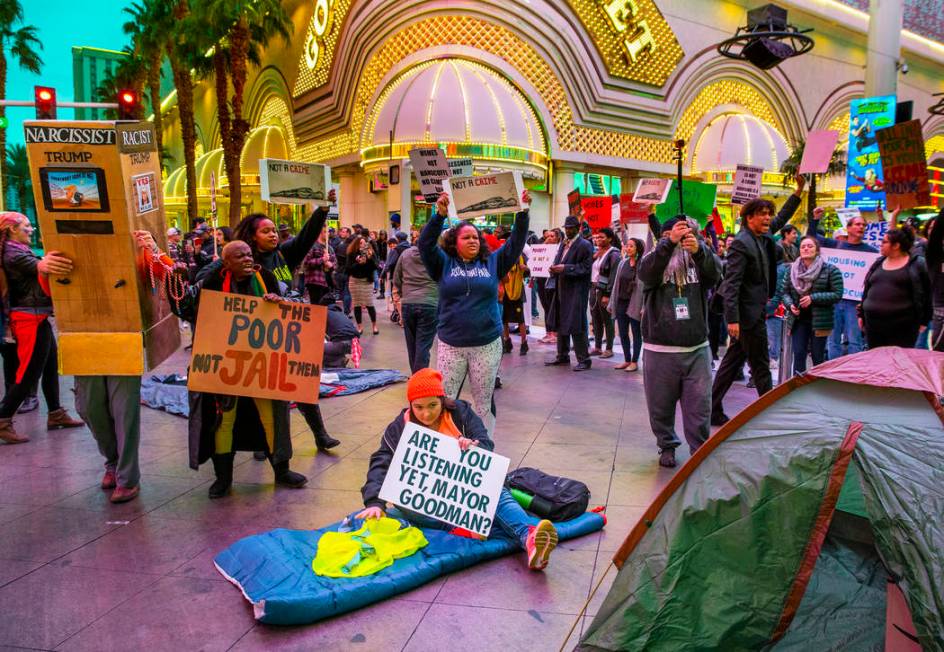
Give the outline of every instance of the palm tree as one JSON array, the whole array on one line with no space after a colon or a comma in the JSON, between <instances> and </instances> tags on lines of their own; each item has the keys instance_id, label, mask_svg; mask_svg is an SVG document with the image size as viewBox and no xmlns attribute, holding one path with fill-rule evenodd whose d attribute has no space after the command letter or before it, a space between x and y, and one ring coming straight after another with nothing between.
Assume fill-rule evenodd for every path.
<instances>
[{"instance_id":1,"label":"palm tree","mask_svg":"<svg viewBox=\"0 0 944 652\"><path fill-rule=\"evenodd\" d=\"M810 181L808 189L808 206L807 215L810 216L817 204L816 189L817 177L844 174L846 169L845 152L838 144L833 152L826 172L822 174L810 174ZM805 147L805 139L801 139L794 147L790 156L781 165L780 172L785 175L783 181L784 187L790 185L798 172Z\"/></svg>"},{"instance_id":2,"label":"palm tree","mask_svg":"<svg viewBox=\"0 0 944 652\"><path fill-rule=\"evenodd\" d=\"M144 0L140 2L135 2L123 10L131 18L123 26L123 31L131 37L135 54L145 62L146 85L153 114L157 148L159 152L163 150L161 102L160 92L161 68L164 55L164 39L155 25L155 0Z\"/></svg>"},{"instance_id":3,"label":"palm tree","mask_svg":"<svg viewBox=\"0 0 944 652\"><path fill-rule=\"evenodd\" d=\"M25 146L21 144L15 144L6 149L7 189L12 192L16 199L18 212L29 214L29 209L34 208L32 200L32 188L29 163Z\"/></svg>"},{"instance_id":4,"label":"palm tree","mask_svg":"<svg viewBox=\"0 0 944 652\"><path fill-rule=\"evenodd\" d=\"M6 80L8 68L7 53L8 51L21 68L38 75L43 64L38 52L43 46L36 36L35 26L22 25L15 27L23 21L23 10L19 0L1 0L0 5L0 99L6 99ZM6 152L6 134L4 129L0 129L0 152ZM7 160L5 156L0 156L0 176L6 177ZM0 117L5 117L5 108L0 105ZM2 197L0 197L0 205L2 205Z\"/></svg>"},{"instance_id":5,"label":"palm tree","mask_svg":"<svg viewBox=\"0 0 944 652\"><path fill-rule=\"evenodd\" d=\"M147 62L132 49L126 46L123 50L126 56L120 60L114 70L108 70L95 90L96 101L105 102L114 102L121 91L127 89L131 89L141 97L147 73ZM113 109L106 109L105 114L106 119L117 119L117 111ZM143 107L139 102L138 114L133 117L139 120L143 119Z\"/></svg>"},{"instance_id":6,"label":"palm tree","mask_svg":"<svg viewBox=\"0 0 944 652\"><path fill-rule=\"evenodd\" d=\"M224 151L224 162L229 188L229 215L231 224L238 221L241 202L240 157L250 126L243 116L244 94L249 64L259 64L259 51L276 35L288 41L292 24L280 0L206 0L199 5L201 25L214 25L212 65L214 76L222 144ZM230 85L233 93L229 98Z\"/></svg>"}]
</instances>

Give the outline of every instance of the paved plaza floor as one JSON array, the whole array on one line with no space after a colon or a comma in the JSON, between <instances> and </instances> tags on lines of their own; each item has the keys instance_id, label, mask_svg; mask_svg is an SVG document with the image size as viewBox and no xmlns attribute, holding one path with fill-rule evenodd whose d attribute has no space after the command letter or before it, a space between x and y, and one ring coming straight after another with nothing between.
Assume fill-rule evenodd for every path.
<instances>
[{"instance_id":1,"label":"paved plaza floor","mask_svg":"<svg viewBox=\"0 0 944 652\"><path fill-rule=\"evenodd\" d=\"M603 532L560 543L545 573L528 572L521 553L450 575L397 598L339 617L305 627L274 627L256 623L240 591L217 572L211 561L219 551L242 537L274 528L312 529L331 523L362 506L359 490L383 429L405 404L405 384L321 402L329 432L344 442L330 454L319 454L300 414L292 412L295 453L291 468L309 476L309 484L301 490L274 488L269 464L238 454L233 494L225 500L209 501L206 493L213 476L210 463L195 472L188 468L185 419L146 408L142 410L141 468L143 475L140 499L115 507L100 488L102 461L87 429L45 433L45 408L16 420L17 428L34 438L24 445L0 445L0 650L27 648L47 650L379 650L558 650L613 554L644 509L675 471L658 468L656 447L648 425L641 374L613 370L618 358L595 362L592 372L575 374L567 368L542 366L554 349L532 341L528 356L506 355L502 365L503 388L497 392L496 451L520 464L585 481L592 491L591 505L605 504L609 523ZM365 336L363 367L407 367L401 329L385 321L380 336ZM597 608L616 572L612 570L567 644L570 649ZM755 398L754 391L735 384L727 403L731 415ZM160 370L181 371L188 357L182 350ZM72 410L71 379L63 380L64 404ZM680 463L689 457L680 447Z\"/></svg>"}]
</instances>

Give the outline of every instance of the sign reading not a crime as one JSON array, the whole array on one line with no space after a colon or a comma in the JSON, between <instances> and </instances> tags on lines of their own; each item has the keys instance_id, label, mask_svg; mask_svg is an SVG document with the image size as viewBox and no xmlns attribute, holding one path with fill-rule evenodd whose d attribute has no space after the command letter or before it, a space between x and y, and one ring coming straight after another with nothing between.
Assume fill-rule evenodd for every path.
<instances>
[{"instance_id":1,"label":"sign reading not a crime","mask_svg":"<svg viewBox=\"0 0 944 652\"><path fill-rule=\"evenodd\" d=\"M487 537L491 529L510 460L506 457L472 446L467 451L461 451L457 440L411 422L405 426L379 494L380 498L404 508Z\"/></svg>"},{"instance_id":2,"label":"sign reading not a crime","mask_svg":"<svg viewBox=\"0 0 944 652\"><path fill-rule=\"evenodd\" d=\"M326 319L326 307L288 302L272 303L259 297L203 290L201 296L188 380L188 390L216 394L313 403L318 401Z\"/></svg>"}]
</instances>

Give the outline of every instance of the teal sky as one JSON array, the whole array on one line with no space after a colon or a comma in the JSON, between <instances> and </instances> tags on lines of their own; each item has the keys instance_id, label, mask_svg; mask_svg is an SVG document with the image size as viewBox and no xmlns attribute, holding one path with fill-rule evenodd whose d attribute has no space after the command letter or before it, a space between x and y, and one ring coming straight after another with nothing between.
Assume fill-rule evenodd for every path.
<instances>
[{"instance_id":1,"label":"teal sky","mask_svg":"<svg viewBox=\"0 0 944 652\"><path fill-rule=\"evenodd\" d=\"M72 60L71 47L75 45L120 50L128 41L121 28L124 20L122 9L131 2L123 0L21 0L24 11L24 23L35 26L44 49L41 53L44 65L39 76L23 71L10 60L7 81L7 99L33 99L33 85L48 85L56 88L58 101L69 101L73 100ZM34 117L34 108L7 107L7 114L10 121L8 129L8 143L23 143L22 121ZM73 109L59 109L58 118L73 119Z\"/></svg>"}]
</instances>

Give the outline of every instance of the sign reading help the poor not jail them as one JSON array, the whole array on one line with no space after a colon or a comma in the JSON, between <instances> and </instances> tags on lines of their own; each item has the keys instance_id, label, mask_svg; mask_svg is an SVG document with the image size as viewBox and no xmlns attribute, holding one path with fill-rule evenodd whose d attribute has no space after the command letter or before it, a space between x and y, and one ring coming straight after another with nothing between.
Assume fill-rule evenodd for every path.
<instances>
[{"instance_id":1,"label":"sign reading help the poor not jail them","mask_svg":"<svg viewBox=\"0 0 944 652\"><path fill-rule=\"evenodd\" d=\"M202 290L188 382L189 391L313 403L318 401L327 312L325 307L291 302L271 303L259 297Z\"/></svg>"},{"instance_id":2,"label":"sign reading help the poor not jail them","mask_svg":"<svg viewBox=\"0 0 944 652\"><path fill-rule=\"evenodd\" d=\"M465 451L461 451L457 440L409 421L404 429L379 494L380 498L401 507L448 524L485 536L490 533L510 460L506 457L472 446Z\"/></svg>"}]
</instances>

